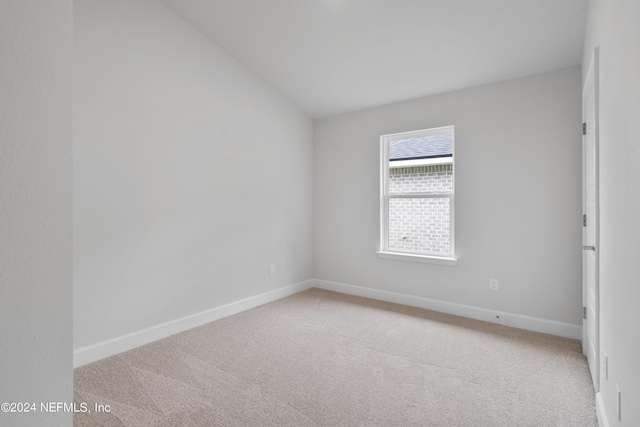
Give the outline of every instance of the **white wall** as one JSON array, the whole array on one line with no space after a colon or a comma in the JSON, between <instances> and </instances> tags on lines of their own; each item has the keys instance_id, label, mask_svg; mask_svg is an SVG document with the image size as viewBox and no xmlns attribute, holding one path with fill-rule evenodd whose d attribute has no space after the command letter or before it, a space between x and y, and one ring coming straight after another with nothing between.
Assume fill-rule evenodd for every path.
<instances>
[{"instance_id":1,"label":"white wall","mask_svg":"<svg viewBox=\"0 0 640 427\"><path fill-rule=\"evenodd\" d=\"M74 345L77 349L312 278L312 123L306 116L161 3L153 0L85 0L74 3L75 62L74 77ZM276 264L276 276L268 276L270 263Z\"/></svg>"},{"instance_id":2,"label":"white wall","mask_svg":"<svg viewBox=\"0 0 640 427\"><path fill-rule=\"evenodd\" d=\"M322 119L315 121L314 163L315 177L315 277L319 279L512 313L576 325L581 324L581 110L580 66L568 69ZM379 242L379 135L435 127L455 124L456 249L459 260L455 267L378 258L376 254ZM499 292L489 291L489 278L499 278Z\"/></svg>"},{"instance_id":3,"label":"white wall","mask_svg":"<svg viewBox=\"0 0 640 427\"><path fill-rule=\"evenodd\" d=\"M40 413L40 402L72 402L72 232L71 134L72 1L41 1L3 0L0 4L0 118L0 402L31 402L37 404L37 412L24 414L0 413L0 426L65 426L71 424L71 413Z\"/></svg>"},{"instance_id":4,"label":"white wall","mask_svg":"<svg viewBox=\"0 0 640 427\"><path fill-rule=\"evenodd\" d=\"M605 380L603 366L601 365L601 390L598 401L601 411L601 418L606 418L608 425L638 426L640 422L640 336L638 329L640 317L640 186L640 2L633 0L591 0L583 65L586 70L595 46L599 46L600 58L600 209L601 217L600 240L600 321L601 353L606 352L609 359L609 380ZM616 406L617 397L616 384L620 387L622 399L622 423L618 422Z\"/></svg>"}]
</instances>

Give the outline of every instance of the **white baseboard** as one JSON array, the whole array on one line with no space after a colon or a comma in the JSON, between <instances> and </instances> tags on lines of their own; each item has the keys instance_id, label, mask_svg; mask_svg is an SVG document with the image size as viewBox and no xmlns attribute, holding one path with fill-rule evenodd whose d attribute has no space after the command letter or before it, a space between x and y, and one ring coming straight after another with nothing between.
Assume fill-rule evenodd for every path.
<instances>
[{"instance_id":1,"label":"white baseboard","mask_svg":"<svg viewBox=\"0 0 640 427\"><path fill-rule=\"evenodd\" d=\"M455 303L431 299L388 291L362 287L353 285L317 279L315 279L313 287L363 297L431 310L470 318L522 329L575 339L581 339L582 333L582 326L505 312L497 311Z\"/></svg>"},{"instance_id":2,"label":"white baseboard","mask_svg":"<svg viewBox=\"0 0 640 427\"><path fill-rule=\"evenodd\" d=\"M599 391L597 394L596 392L596 411L598 422L599 427L608 427L611 425L610 424L607 418L602 399L601 394Z\"/></svg>"},{"instance_id":3,"label":"white baseboard","mask_svg":"<svg viewBox=\"0 0 640 427\"><path fill-rule=\"evenodd\" d=\"M284 287L218 307L148 328L74 350L73 355L73 362L74 368L106 358L175 334L267 303L292 295L308 289L314 284L312 279L296 284Z\"/></svg>"},{"instance_id":4,"label":"white baseboard","mask_svg":"<svg viewBox=\"0 0 640 427\"><path fill-rule=\"evenodd\" d=\"M298 293L313 287L358 296L416 307L447 313L517 328L577 339L582 337L581 326L511 313L496 311L460 304L430 299L416 296L317 279L313 279L281 288L168 322L108 340L73 350L73 362L74 368L94 362L207 323ZM605 419L604 427L609 427L602 408L602 416L598 415L599 420Z\"/></svg>"}]
</instances>

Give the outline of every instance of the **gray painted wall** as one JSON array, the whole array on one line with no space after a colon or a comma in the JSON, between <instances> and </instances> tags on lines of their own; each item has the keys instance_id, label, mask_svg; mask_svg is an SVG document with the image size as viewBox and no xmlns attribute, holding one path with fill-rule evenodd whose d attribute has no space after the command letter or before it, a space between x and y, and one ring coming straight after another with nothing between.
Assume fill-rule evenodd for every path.
<instances>
[{"instance_id":1,"label":"gray painted wall","mask_svg":"<svg viewBox=\"0 0 640 427\"><path fill-rule=\"evenodd\" d=\"M315 230L315 278L390 291L579 325L581 321L581 99L580 66L544 74L317 120L315 124L314 158ZM376 254L379 242L379 135L443 126L456 125L456 203L455 228L458 263L455 267L379 258ZM489 291L489 278L499 278L499 292Z\"/></svg>"},{"instance_id":2,"label":"gray painted wall","mask_svg":"<svg viewBox=\"0 0 640 427\"><path fill-rule=\"evenodd\" d=\"M634 426L640 425L640 341L638 329L640 322L640 245L640 78L640 3L635 0L621 0L613 2L605 0L591 0L590 6L583 67L586 73L594 46L600 46L600 220L600 314L601 358L605 351L609 359L609 380L605 380L603 363L601 367L600 398L609 425ZM622 399L622 422L618 423L616 383L619 385Z\"/></svg>"},{"instance_id":3,"label":"gray painted wall","mask_svg":"<svg viewBox=\"0 0 640 427\"><path fill-rule=\"evenodd\" d=\"M86 346L312 278L312 122L295 107L158 1L86 0L74 4L75 58L74 83L74 348ZM270 263L276 264L276 276L268 276Z\"/></svg>"},{"instance_id":4,"label":"gray painted wall","mask_svg":"<svg viewBox=\"0 0 640 427\"><path fill-rule=\"evenodd\" d=\"M0 68L0 211L0 402L31 402L37 404L37 413L0 413L0 426L66 426L71 424L71 413L40 413L40 402L72 402L72 216L71 137L72 1L41 1L3 0L0 4L0 57L2 61Z\"/></svg>"}]
</instances>

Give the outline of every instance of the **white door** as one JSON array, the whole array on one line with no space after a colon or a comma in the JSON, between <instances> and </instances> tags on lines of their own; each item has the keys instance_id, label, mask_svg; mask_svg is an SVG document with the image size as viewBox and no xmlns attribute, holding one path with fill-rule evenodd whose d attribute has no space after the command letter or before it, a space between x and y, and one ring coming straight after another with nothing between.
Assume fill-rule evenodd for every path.
<instances>
[{"instance_id":1,"label":"white door","mask_svg":"<svg viewBox=\"0 0 640 427\"><path fill-rule=\"evenodd\" d=\"M583 91L583 121L584 125L583 146L583 212L585 216L583 220L583 304L584 310L582 346L588 362L596 393L599 391L599 287L598 279L599 253L599 228L598 139L598 51L596 47L593 54L587 74Z\"/></svg>"}]
</instances>

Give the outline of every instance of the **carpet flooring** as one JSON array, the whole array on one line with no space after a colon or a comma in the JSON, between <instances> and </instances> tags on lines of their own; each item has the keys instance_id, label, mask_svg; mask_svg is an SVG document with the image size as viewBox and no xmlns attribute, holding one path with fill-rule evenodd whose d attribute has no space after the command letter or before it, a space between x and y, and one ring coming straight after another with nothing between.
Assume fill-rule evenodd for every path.
<instances>
[{"instance_id":1,"label":"carpet flooring","mask_svg":"<svg viewBox=\"0 0 640 427\"><path fill-rule=\"evenodd\" d=\"M75 402L85 402L92 411L95 403L110 406L110 412L75 413L74 426L390 426L528 426L597 427L593 387L579 341L501 326L436 312L315 289L310 290L249 310L74 370Z\"/></svg>"}]
</instances>

